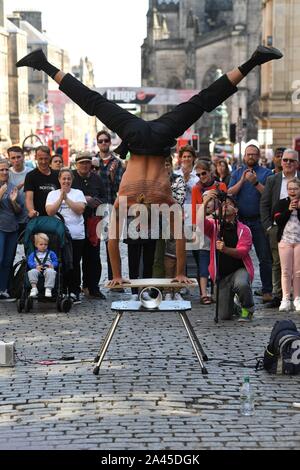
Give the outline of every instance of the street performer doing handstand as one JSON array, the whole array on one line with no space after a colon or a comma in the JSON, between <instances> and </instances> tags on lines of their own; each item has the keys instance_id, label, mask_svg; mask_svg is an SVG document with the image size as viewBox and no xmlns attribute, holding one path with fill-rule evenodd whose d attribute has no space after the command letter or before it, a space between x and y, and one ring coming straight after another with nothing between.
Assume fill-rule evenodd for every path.
<instances>
[{"instance_id":1,"label":"street performer doing handstand","mask_svg":"<svg viewBox=\"0 0 300 470\"><path fill-rule=\"evenodd\" d=\"M214 82L207 88L195 95L186 102L180 104L157 119L147 122L125 110L116 104L111 102L95 91L91 90L71 75L59 70L49 62L41 49L35 50L17 62L16 67L26 66L43 71L55 80L59 85L60 90L70 98L88 114L96 117L123 140L117 151L124 158L129 150L131 156L119 187L119 196L114 204L117 209L119 204L119 197L127 196L128 206L138 203L153 204L174 204L168 174L165 168L165 158L170 155L170 148L174 146L177 138L206 112L210 112L237 91L236 85L256 66L274 59L279 59L283 56L280 51L271 47L258 46L256 50L247 62L224 75ZM109 252L113 273L113 279L110 283L111 287L128 281L122 279L118 238L109 239ZM185 265L185 239L181 238L176 241L177 267L177 281L187 283L191 281L184 275Z\"/></svg>"}]
</instances>

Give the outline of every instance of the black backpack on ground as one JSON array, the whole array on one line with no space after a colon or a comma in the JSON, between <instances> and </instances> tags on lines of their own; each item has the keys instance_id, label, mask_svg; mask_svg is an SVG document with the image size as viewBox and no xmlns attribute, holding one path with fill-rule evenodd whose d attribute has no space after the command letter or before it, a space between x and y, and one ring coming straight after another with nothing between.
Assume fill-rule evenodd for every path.
<instances>
[{"instance_id":1,"label":"black backpack on ground","mask_svg":"<svg viewBox=\"0 0 300 470\"><path fill-rule=\"evenodd\" d=\"M273 327L268 345L265 351L263 361L263 366L269 373L276 374L294 375L300 373L300 334L294 322L289 320L276 321Z\"/></svg>"},{"instance_id":2,"label":"black backpack on ground","mask_svg":"<svg viewBox=\"0 0 300 470\"><path fill-rule=\"evenodd\" d=\"M24 279L27 271L27 260L26 258L22 258L21 260L14 264L10 274L9 285L8 290L11 297L19 299L21 296L23 288L24 283Z\"/></svg>"}]
</instances>

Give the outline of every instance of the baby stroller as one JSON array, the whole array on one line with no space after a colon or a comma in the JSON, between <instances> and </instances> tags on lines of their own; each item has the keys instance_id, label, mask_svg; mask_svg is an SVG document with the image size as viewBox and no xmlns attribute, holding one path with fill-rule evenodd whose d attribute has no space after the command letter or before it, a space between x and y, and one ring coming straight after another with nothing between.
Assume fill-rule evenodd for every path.
<instances>
[{"instance_id":1,"label":"baby stroller","mask_svg":"<svg viewBox=\"0 0 300 470\"><path fill-rule=\"evenodd\" d=\"M70 268L66 261L67 231L61 216L60 218L54 217L41 216L30 220L24 232L21 236L23 239L24 248L26 257L22 259L19 271L24 273L23 278L21 281L22 285L19 296L17 299L17 309L19 313L23 311L29 312L33 306L34 298L30 296L31 287L27 273L28 269L27 264L27 258L34 250L33 238L35 233L44 233L48 235L49 239L49 249L54 251L57 255L59 264L58 265L55 286L52 292L53 296L58 312L70 312L73 303L72 300L63 287L63 273ZM39 293L37 299L41 301L50 300L44 296L44 286L42 275L38 282L38 289Z\"/></svg>"}]
</instances>

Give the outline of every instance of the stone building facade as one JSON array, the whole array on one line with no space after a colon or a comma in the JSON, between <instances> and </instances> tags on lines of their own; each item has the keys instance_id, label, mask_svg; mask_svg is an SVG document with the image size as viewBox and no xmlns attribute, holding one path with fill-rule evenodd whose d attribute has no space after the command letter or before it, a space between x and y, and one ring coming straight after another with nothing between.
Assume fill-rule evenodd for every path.
<instances>
[{"instance_id":1,"label":"stone building facade","mask_svg":"<svg viewBox=\"0 0 300 470\"><path fill-rule=\"evenodd\" d=\"M8 73L8 33L5 28L4 21L4 7L3 0L0 0L0 153L5 149L10 142L8 141L9 137L10 130L9 121L9 96Z\"/></svg>"},{"instance_id":2,"label":"stone building facade","mask_svg":"<svg viewBox=\"0 0 300 470\"><path fill-rule=\"evenodd\" d=\"M5 22L6 30L9 34L8 41L8 69L9 91L9 105L10 127L10 136L13 144L20 143L31 133L32 125L29 118L28 89L28 69L25 67L18 69L16 68L15 63L27 53L27 34L18 27L18 23L13 23L7 19Z\"/></svg>"},{"instance_id":3,"label":"stone building facade","mask_svg":"<svg viewBox=\"0 0 300 470\"><path fill-rule=\"evenodd\" d=\"M300 4L299 0L264 0L263 5L263 41L267 44L276 46L283 52L284 56L281 60L268 63L262 70L261 85L261 113L260 126L265 129L273 129L273 143L274 147L280 146L293 147L296 138L300 139L300 63L299 59L300 37Z\"/></svg>"},{"instance_id":4,"label":"stone building facade","mask_svg":"<svg viewBox=\"0 0 300 470\"><path fill-rule=\"evenodd\" d=\"M260 41L262 24L261 9L262 0L149 0L149 9L147 15L147 36L142 46L142 86L156 86L172 88L187 88L199 90L209 85L220 73L224 73L246 61ZM237 122L239 108L242 108L242 116L247 123L247 139L256 138L257 134L259 111L258 100L260 93L260 72L258 67L248 75L239 88L239 92L226 102L226 107L225 111L228 115L228 124ZM196 124L194 130L199 132L202 148L206 151L206 144L213 133L213 114L205 114ZM152 119L167 111L166 107L155 108L148 106L142 108L143 118Z\"/></svg>"},{"instance_id":5,"label":"stone building facade","mask_svg":"<svg viewBox=\"0 0 300 470\"><path fill-rule=\"evenodd\" d=\"M53 44L42 29L42 13L39 11L33 11L28 10L24 11L14 11L13 16L9 17L11 21L15 22L15 17L18 22L20 28L27 33L27 53L39 48L41 48L50 62L60 69L62 69L66 72L70 72L71 69L69 57L66 51ZM44 73L30 68L28 70L29 96L29 104L34 105L46 99L47 99L48 90L57 89L56 83Z\"/></svg>"}]
</instances>

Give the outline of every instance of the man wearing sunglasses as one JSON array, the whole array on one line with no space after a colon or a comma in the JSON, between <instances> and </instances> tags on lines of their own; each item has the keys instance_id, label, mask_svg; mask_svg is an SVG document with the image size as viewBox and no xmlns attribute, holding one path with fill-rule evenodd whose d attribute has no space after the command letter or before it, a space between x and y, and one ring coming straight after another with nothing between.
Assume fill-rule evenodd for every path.
<instances>
[{"instance_id":1,"label":"man wearing sunglasses","mask_svg":"<svg viewBox=\"0 0 300 470\"><path fill-rule=\"evenodd\" d=\"M100 130L97 134L97 143L99 150L97 156L99 160L99 173L105 184L106 202L112 206L115 202L124 170L121 160L110 150L111 142L111 137L109 132L105 130ZM108 279L112 280L112 271L108 251L108 243L106 243L107 262L108 270Z\"/></svg>"},{"instance_id":2,"label":"man wearing sunglasses","mask_svg":"<svg viewBox=\"0 0 300 470\"><path fill-rule=\"evenodd\" d=\"M165 166L165 157L169 156L171 147L176 144L176 139L206 112L210 112L237 91L237 86L252 69L259 65L282 57L281 52L274 48L259 46L248 61L219 78L206 89L201 91L186 102L178 105L173 110L154 120L147 122L108 100L98 93L88 88L70 74L66 74L48 62L46 57L41 49L32 52L17 62L16 67L28 66L38 70L42 70L60 85L60 89L85 111L90 115L94 115L110 129L118 134L123 141L118 151L122 157L126 157L128 150L131 155L119 189L119 196L126 196L129 206L137 203L158 204L165 203L169 205L174 204L169 179ZM109 241L112 265L114 273L113 285L122 282L120 270L120 259L117 239ZM189 282L182 272L176 277L183 282ZM177 244L184 248L184 240L179 240ZM184 267L185 263L178 260L178 266ZM118 197L114 205L118 210L119 204Z\"/></svg>"},{"instance_id":3,"label":"man wearing sunglasses","mask_svg":"<svg viewBox=\"0 0 300 470\"><path fill-rule=\"evenodd\" d=\"M113 205L117 197L117 195L124 170L121 160L110 150L111 142L111 137L108 131L102 130L97 133L97 144L99 151L96 156L99 158L100 175L106 183L106 189L105 187L107 193L106 200L108 203Z\"/></svg>"},{"instance_id":4,"label":"man wearing sunglasses","mask_svg":"<svg viewBox=\"0 0 300 470\"><path fill-rule=\"evenodd\" d=\"M300 179L298 152L292 149L285 149L282 155L281 162L282 171L276 173L268 178L261 198L260 209L262 225L268 236L273 259L272 268L273 296L272 301L266 304L266 308L277 308L280 306L282 294L281 283L281 268L278 247L277 233L278 227L273 221L274 208L279 201L288 197L287 188L288 181L296 177Z\"/></svg>"}]
</instances>

